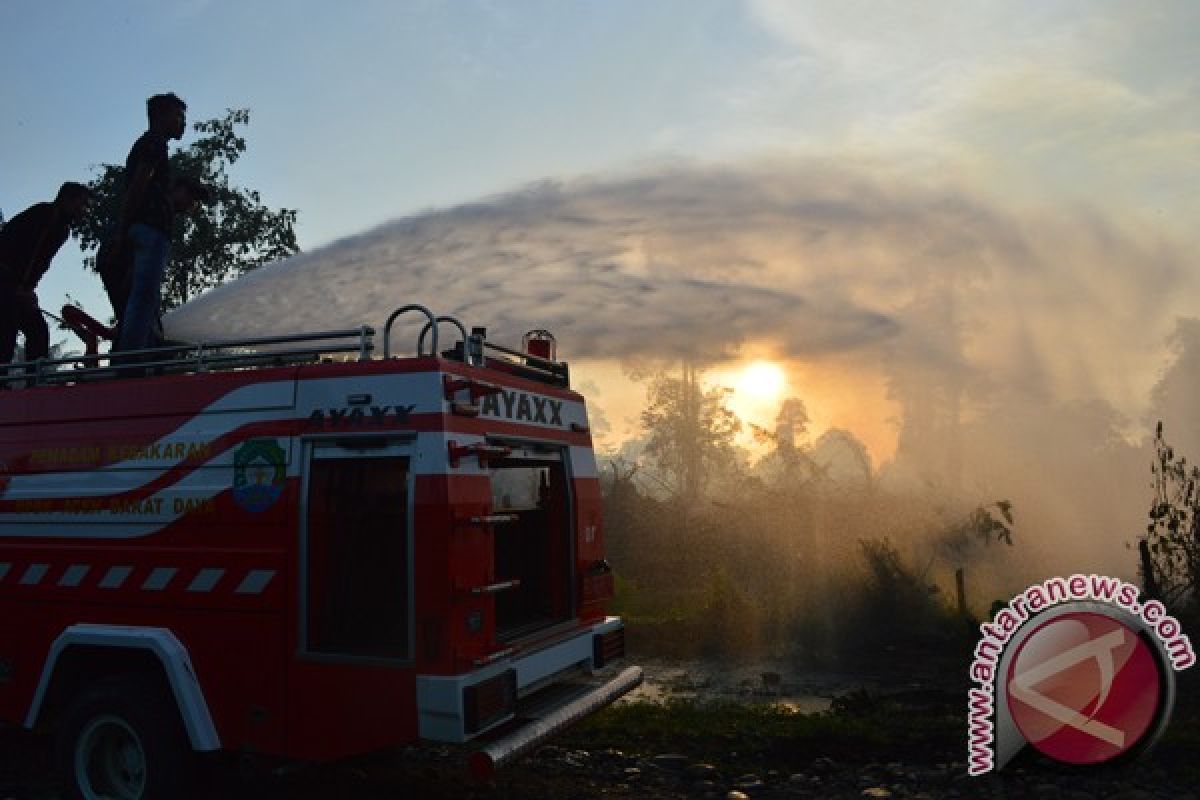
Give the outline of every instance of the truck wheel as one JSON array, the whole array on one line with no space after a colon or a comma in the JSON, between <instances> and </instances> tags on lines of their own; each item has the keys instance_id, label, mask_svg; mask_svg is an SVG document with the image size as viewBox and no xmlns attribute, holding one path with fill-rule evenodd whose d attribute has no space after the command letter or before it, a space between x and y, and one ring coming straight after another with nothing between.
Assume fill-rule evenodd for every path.
<instances>
[{"instance_id":1,"label":"truck wheel","mask_svg":"<svg viewBox=\"0 0 1200 800\"><path fill-rule=\"evenodd\" d=\"M100 682L79 694L65 711L57 727L55 753L63 797L72 800L161 800L183 797L190 781L191 751L171 696L146 685L145 679L118 678Z\"/></svg>"}]
</instances>

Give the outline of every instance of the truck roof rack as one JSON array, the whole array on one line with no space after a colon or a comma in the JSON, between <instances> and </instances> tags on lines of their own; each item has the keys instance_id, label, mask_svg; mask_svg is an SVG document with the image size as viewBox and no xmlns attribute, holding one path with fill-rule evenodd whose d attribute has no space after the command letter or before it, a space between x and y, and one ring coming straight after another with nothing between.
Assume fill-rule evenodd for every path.
<instances>
[{"instance_id":1,"label":"truck roof rack","mask_svg":"<svg viewBox=\"0 0 1200 800\"><path fill-rule=\"evenodd\" d=\"M19 362L0 367L0 386L6 388L101 381L150 375L199 373L321 363L336 360L372 361L375 348L375 328L365 325L354 328L194 343L172 343L164 347L108 354L81 354ZM384 327L383 359L391 359L391 328L398 317L413 311L427 318L417 343L417 358L438 355L438 323L450 323L461 335L454 347L440 352L441 357L472 365L497 369L532 380L569 388L569 372L566 364L488 342L485 328L472 328L469 334L462 322L452 316L437 316L424 306L410 304L393 311ZM431 342L428 351L425 346L428 336Z\"/></svg>"}]
</instances>

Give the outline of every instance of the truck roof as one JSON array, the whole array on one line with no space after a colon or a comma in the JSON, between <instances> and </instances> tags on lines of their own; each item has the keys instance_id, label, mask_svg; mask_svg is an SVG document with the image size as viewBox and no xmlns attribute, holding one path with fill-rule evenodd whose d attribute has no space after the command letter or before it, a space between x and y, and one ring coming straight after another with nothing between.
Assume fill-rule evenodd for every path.
<instances>
[{"instance_id":1,"label":"truck roof","mask_svg":"<svg viewBox=\"0 0 1200 800\"><path fill-rule=\"evenodd\" d=\"M394 311L383 330L382 358L377 357L376 330L367 324L348 329L293 333L268 337L171 344L165 347L107 355L85 354L9 364L5 374L0 374L0 388L18 390L50 386L103 383L178 375L232 373L230 377L210 382L214 389L272 378L268 375L245 376L244 372L299 367L322 367L335 372L335 365L354 365L353 372L437 370L437 360L493 369L546 388L570 389L569 372L566 363L537 355L487 341L485 328L475 328L468 334L465 326L453 317L437 316L421 305L408 305ZM398 317L411 311L425 316L427 321L418 339L415 356L403 358L392 355L391 328ZM458 329L460 337L451 349L439 350L438 323L446 323ZM17 391L0 398L0 409L11 406ZM165 389L170 381L155 384ZM373 361L378 367L362 366ZM6 420L0 410L0 425Z\"/></svg>"}]
</instances>

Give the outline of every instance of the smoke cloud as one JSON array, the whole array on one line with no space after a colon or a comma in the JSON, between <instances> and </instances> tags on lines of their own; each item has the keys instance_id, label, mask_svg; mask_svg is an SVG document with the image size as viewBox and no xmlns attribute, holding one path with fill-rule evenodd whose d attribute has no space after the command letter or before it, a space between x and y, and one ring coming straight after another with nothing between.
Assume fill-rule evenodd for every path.
<instances>
[{"instance_id":1,"label":"smoke cloud","mask_svg":"<svg viewBox=\"0 0 1200 800\"><path fill-rule=\"evenodd\" d=\"M834 282L828 268L803 263L827 248L819 242L832 227L864 225L867 215L888 214L886 208L859 209L831 197L813 196L803 188L815 175L774 181L769 174L728 170L688 170L611 182L546 183L479 203L412 216L253 273L186 306L167 320L173 335L191 340L236 332L248 336L299 328L319 329L382 321L394 306L418 301L512 340L531 327L551 328L574 357L611 357L615 355L687 355L714 358L731 353L746 338L772 338L793 354L835 353L894 337L899 327L885 312L858 301L850 287ZM774 253L775 229L794 227L788 234L799 249L793 254Z\"/></svg>"},{"instance_id":2,"label":"smoke cloud","mask_svg":"<svg viewBox=\"0 0 1200 800\"><path fill-rule=\"evenodd\" d=\"M1170 325L1159 317L1186 274L1179 252L1158 241L1141 241L1093 213L1016 212L960 187L907 181L867 167L841 167L809 162L732 167L678 168L620 179L546 183L472 204L414 215L257 271L200 298L168 317L170 334L188 340L381 323L393 307L416 301L512 340L531 327L551 328L572 357L688 356L715 358L731 354L747 339L772 341L783 355L810 357L864 349L1021 385L1028 391L1114 396L1126 410L1137 391L1121 383L1143 358L1138 346L1160 347Z\"/></svg>"},{"instance_id":3,"label":"smoke cloud","mask_svg":"<svg viewBox=\"0 0 1200 800\"><path fill-rule=\"evenodd\" d=\"M416 214L253 272L190 303L166 319L171 337L197 340L381 324L391 309L414 301L489 329L489 338L515 343L528 328L552 329L567 359L694 358L702 362L733 358L748 342L767 347L782 361L831 364L886 380L890 415L896 416L898 447L884 474L986 501L1007 498L1015 502L1027 571L1132 567L1124 547L1144 525L1148 452L1140 442L1155 386L1168 362L1167 338L1197 293L1190 247L1125 218L1050 198L1038 206L1010 204L955 179L883 164L795 159L726 166L673 166L621 177L543 183L471 204ZM1188 402L1174 383L1158 393L1178 409ZM1175 345L1196 336L1184 328Z\"/></svg>"}]
</instances>

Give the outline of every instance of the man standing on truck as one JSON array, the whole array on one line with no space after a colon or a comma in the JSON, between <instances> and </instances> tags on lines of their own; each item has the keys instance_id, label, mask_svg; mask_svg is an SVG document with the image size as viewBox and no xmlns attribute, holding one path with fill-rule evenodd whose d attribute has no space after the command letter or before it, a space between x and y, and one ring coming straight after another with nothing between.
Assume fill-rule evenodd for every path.
<instances>
[{"instance_id":1,"label":"man standing on truck","mask_svg":"<svg viewBox=\"0 0 1200 800\"><path fill-rule=\"evenodd\" d=\"M127 247L132 249L133 266L128 299L124 310L122 327L116 350L144 350L153 344L153 330L161 299L161 285L169 257L172 216L170 193L172 183L168 151L168 141L181 139L186 128L186 103L173 93L154 95L147 100L149 128L134 144L126 160L125 189L114 234L116 238L107 255L114 256Z\"/></svg>"},{"instance_id":2,"label":"man standing on truck","mask_svg":"<svg viewBox=\"0 0 1200 800\"><path fill-rule=\"evenodd\" d=\"M117 341L119 341L133 282L134 260L134 251L114 237L103 244L97 255L97 266L116 321ZM199 203L209 203L211 196L209 188L192 176L180 175L173 180L170 193L170 205L172 214L190 214ZM161 323L156 315L149 346L161 345Z\"/></svg>"},{"instance_id":3,"label":"man standing on truck","mask_svg":"<svg viewBox=\"0 0 1200 800\"><path fill-rule=\"evenodd\" d=\"M60 188L54 201L38 203L16 215L0 229L0 365L7 365L13 357L18 331L25 334L25 360L31 361L47 357L49 350L49 332L39 307L35 288L68 237L72 223L82 218L85 213L90 194L86 185L67 181Z\"/></svg>"}]
</instances>

